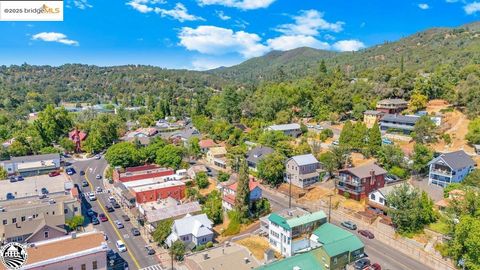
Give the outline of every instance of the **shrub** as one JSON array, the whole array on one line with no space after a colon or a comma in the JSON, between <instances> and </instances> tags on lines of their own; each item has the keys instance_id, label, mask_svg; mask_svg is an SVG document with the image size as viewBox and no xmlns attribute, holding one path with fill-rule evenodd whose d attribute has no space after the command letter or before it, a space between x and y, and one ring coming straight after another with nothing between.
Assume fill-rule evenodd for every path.
<instances>
[{"instance_id":1,"label":"shrub","mask_svg":"<svg viewBox=\"0 0 480 270\"><path fill-rule=\"evenodd\" d=\"M390 169L389 173L394 175L402 179L406 179L408 175L408 172L404 169L400 167L396 166L395 166Z\"/></svg>"},{"instance_id":2,"label":"shrub","mask_svg":"<svg viewBox=\"0 0 480 270\"><path fill-rule=\"evenodd\" d=\"M211 241L207 242L206 247L206 248L210 248L213 247L213 244Z\"/></svg>"}]
</instances>

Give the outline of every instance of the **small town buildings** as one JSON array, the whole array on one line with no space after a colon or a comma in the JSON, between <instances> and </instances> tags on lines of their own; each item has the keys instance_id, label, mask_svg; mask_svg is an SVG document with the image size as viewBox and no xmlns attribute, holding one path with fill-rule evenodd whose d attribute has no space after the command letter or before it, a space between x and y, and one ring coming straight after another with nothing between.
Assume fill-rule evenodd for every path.
<instances>
[{"instance_id":1,"label":"small town buildings","mask_svg":"<svg viewBox=\"0 0 480 270\"><path fill-rule=\"evenodd\" d=\"M364 245L360 239L355 235L348 231L330 223L324 223L313 232L310 238L312 242L312 248L319 247L319 252L317 253L322 259L324 268L334 270L343 270L347 265L364 256Z\"/></svg>"},{"instance_id":2,"label":"small town buildings","mask_svg":"<svg viewBox=\"0 0 480 270\"><path fill-rule=\"evenodd\" d=\"M476 164L474 160L466 153L462 150L457 151L443 154L433 159L429 164L429 184L432 184L444 187L451 183L457 183L462 182L465 177L475 168Z\"/></svg>"},{"instance_id":3,"label":"small town buildings","mask_svg":"<svg viewBox=\"0 0 480 270\"><path fill-rule=\"evenodd\" d=\"M377 102L377 106L376 107L377 111L379 111L383 112L387 114L398 114L402 112L404 110L408 108L408 102L402 99L385 99Z\"/></svg>"},{"instance_id":4,"label":"small town buildings","mask_svg":"<svg viewBox=\"0 0 480 270\"><path fill-rule=\"evenodd\" d=\"M149 127L147 128L139 128L134 131L128 132L125 137L129 138L140 137L151 137L157 134L158 132L157 128Z\"/></svg>"},{"instance_id":5,"label":"small town buildings","mask_svg":"<svg viewBox=\"0 0 480 270\"><path fill-rule=\"evenodd\" d=\"M130 167L125 169L119 168L115 168L113 171L112 177L114 181L125 182L133 181L151 178L155 178L169 176L173 176L176 172L172 169L168 168L164 168L154 164L150 165L145 165L134 167Z\"/></svg>"},{"instance_id":6,"label":"small town buildings","mask_svg":"<svg viewBox=\"0 0 480 270\"><path fill-rule=\"evenodd\" d=\"M368 197L368 205L374 210L384 214L385 215L387 215L388 205L387 201L387 197L393 190L401 185L403 185L406 183L400 183L395 185L385 186L383 187L378 189L371 192L370 193Z\"/></svg>"},{"instance_id":7,"label":"small town buildings","mask_svg":"<svg viewBox=\"0 0 480 270\"><path fill-rule=\"evenodd\" d=\"M44 154L42 155L37 155L25 156L13 157L9 160L4 161L0 163L1 165L9 175L19 174L23 176L31 176L35 175L46 174L52 171L60 169L61 161L59 154Z\"/></svg>"},{"instance_id":8,"label":"small town buildings","mask_svg":"<svg viewBox=\"0 0 480 270\"><path fill-rule=\"evenodd\" d=\"M96 232L89 232L78 234L74 233L68 236L37 242L27 248L26 252L28 256L26 263L21 269L30 270L42 270L46 269L53 270L58 270L62 269L66 270L71 269L80 270L85 269L107 270L107 253L109 249L102 233ZM6 269L3 264L0 264L0 270Z\"/></svg>"},{"instance_id":9,"label":"small town buildings","mask_svg":"<svg viewBox=\"0 0 480 270\"><path fill-rule=\"evenodd\" d=\"M195 201L181 204L177 200L175 204L169 203L164 203L165 200L163 200L156 204L143 204L139 206L139 211L143 216L146 223L146 227L151 232L153 232L160 222L169 219L178 219L184 217L189 214L194 215L201 213L202 209L199 203Z\"/></svg>"},{"instance_id":10,"label":"small town buildings","mask_svg":"<svg viewBox=\"0 0 480 270\"><path fill-rule=\"evenodd\" d=\"M286 169L285 178L286 182L301 188L306 188L315 183L319 181L319 174L320 164L318 160L311 154L295 156L287 160L286 165Z\"/></svg>"},{"instance_id":11,"label":"small town buildings","mask_svg":"<svg viewBox=\"0 0 480 270\"><path fill-rule=\"evenodd\" d=\"M366 199L368 195L373 191L378 189L384 187L385 183L385 178L387 171L382 168L374 163L370 163L357 167L344 169L339 171L339 175L337 183L337 188L340 195L344 195L356 200Z\"/></svg>"},{"instance_id":12,"label":"small town buildings","mask_svg":"<svg viewBox=\"0 0 480 270\"><path fill-rule=\"evenodd\" d=\"M207 162L212 165L225 169L227 168L227 164L226 157L227 151L225 147L213 147L208 150L206 157Z\"/></svg>"},{"instance_id":13,"label":"small town buildings","mask_svg":"<svg viewBox=\"0 0 480 270\"><path fill-rule=\"evenodd\" d=\"M275 150L269 147L261 146L260 147L256 147L252 149L247 152L246 157L247 163L249 168L255 171L257 170L257 167L258 163L268 155L273 153L274 151Z\"/></svg>"},{"instance_id":14,"label":"small town buildings","mask_svg":"<svg viewBox=\"0 0 480 270\"><path fill-rule=\"evenodd\" d=\"M218 146L219 145L212 140L213 139L204 139L199 141L199 146L202 153L207 153L210 148Z\"/></svg>"},{"instance_id":15,"label":"small town buildings","mask_svg":"<svg viewBox=\"0 0 480 270\"><path fill-rule=\"evenodd\" d=\"M299 251L307 249L310 247L310 233L321 225L327 221L325 213L322 211L311 213L300 208L292 208L288 209L285 209L279 212L270 214L266 220L262 218L263 228L261 229L268 231L268 235L270 247L285 256L288 257L292 256Z\"/></svg>"},{"instance_id":16,"label":"small town buildings","mask_svg":"<svg viewBox=\"0 0 480 270\"><path fill-rule=\"evenodd\" d=\"M76 128L75 129L69 132L68 138L73 142L75 146L75 150L74 150L76 153L81 152L81 146L82 142L86 139L87 135L88 134Z\"/></svg>"},{"instance_id":17,"label":"small town buildings","mask_svg":"<svg viewBox=\"0 0 480 270\"><path fill-rule=\"evenodd\" d=\"M363 121L367 128L372 128L374 124L379 122L382 117L385 113L381 111L372 110L368 110L364 112L364 117Z\"/></svg>"},{"instance_id":18,"label":"small town buildings","mask_svg":"<svg viewBox=\"0 0 480 270\"><path fill-rule=\"evenodd\" d=\"M168 246L171 246L174 242L178 240L183 241L188 249L192 249L196 246L203 245L209 242L213 241L214 235L212 230L212 226L213 222L209 220L206 214L193 215L195 216L187 215L184 218L175 220L172 226L172 230L171 234L167 237L166 242Z\"/></svg>"},{"instance_id":19,"label":"small town buildings","mask_svg":"<svg viewBox=\"0 0 480 270\"><path fill-rule=\"evenodd\" d=\"M284 133L285 135L290 136L295 138L301 135L302 133L300 124L294 123L289 124L273 125L268 127L267 130L274 131L280 131Z\"/></svg>"},{"instance_id":20,"label":"small town buildings","mask_svg":"<svg viewBox=\"0 0 480 270\"><path fill-rule=\"evenodd\" d=\"M192 166L187 170L187 174L190 179L195 179L198 174L202 172L206 174L208 173L208 170L205 165L197 164Z\"/></svg>"},{"instance_id":21,"label":"small town buildings","mask_svg":"<svg viewBox=\"0 0 480 270\"><path fill-rule=\"evenodd\" d=\"M4 181L0 181L0 241L32 242L32 240L47 239L59 236L65 234L64 227L65 221L76 215L81 215L80 199L78 197L78 190L74 188L72 183L64 174L54 177L50 177L46 175L27 177L22 181L16 182ZM48 196L40 196L42 188L48 191ZM51 231L46 234L45 231Z\"/></svg>"},{"instance_id":22,"label":"small town buildings","mask_svg":"<svg viewBox=\"0 0 480 270\"><path fill-rule=\"evenodd\" d=\"M380 122L380 129L385 132L389 132L402 133L408 135L413 131L415 125L419 118L418 116L407 116L396 114L386 114L381 117Z\"/></svg>"},{"instance_id":23,"label":"small town buildings","mask_svg":"<svg viewBox=\"0 0 480 270\"><path fill-rule=\"evenodd\" d=\"M185 190L186 188L184 183L179 181L170 181L149 185L140 186L131 188L132 194L136 197L136 202L140 204L143 203L155 201L171 197L177 200L182 200L185 196Z\"/></svg>"},{"instance_id":24,"label":"small town buildings","mask_svg":"<svg viewBox=\"0 0 480 270\"><path fill-rule=\"evenodd\" d=\"M238 184L238 182L236 182L232 184L223 188L222 191L223 192L222 199L222 206L224 210L229 211L233 210L235 206L236 195ZM258 182L256 182L252 179L249 180L250 199L250 203L252 203L262 198L262 190L260 187Z\"/></svg>"}]
</instances>

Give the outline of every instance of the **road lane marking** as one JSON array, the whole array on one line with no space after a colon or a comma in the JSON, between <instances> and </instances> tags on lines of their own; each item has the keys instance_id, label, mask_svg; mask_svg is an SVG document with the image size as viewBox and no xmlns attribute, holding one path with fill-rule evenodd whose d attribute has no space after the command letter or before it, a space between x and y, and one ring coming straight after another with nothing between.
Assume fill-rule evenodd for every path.
<instances>
[{"instance_id":1,"label":"road lane marking","mask_svg":"<svg viewBox=\"0 0 480 270\"><path fill-rule=\"evenodd\" d=\"M108 217L108 220L112 227L116 233L120 240L122 240L127 248L127 251L135 265L136 265L137 269L140 269L140 265L128 246L126 242L116 227L116 226L113 222L112 218L111 217L105 209L100 200L97 200L98 204L102 210L104 214ZM87 175L88 174L85 174L85 178L90 185L89 186L91 191L93 191L93 187L92 183L89 179Z\"/></svg>"}]
</instances>

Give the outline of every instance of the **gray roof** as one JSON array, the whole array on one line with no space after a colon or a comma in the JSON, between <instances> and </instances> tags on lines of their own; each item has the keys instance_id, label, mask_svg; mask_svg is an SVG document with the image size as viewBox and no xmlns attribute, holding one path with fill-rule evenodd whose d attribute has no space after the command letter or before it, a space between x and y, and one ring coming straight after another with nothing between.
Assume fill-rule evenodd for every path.
<instances>
[{"instance_id":1,"label":"gray roof","mask_svg":"<svg viewBox=\"0 0 480 270\"><path fill-rule=\"evenodd\" d=\"M210 233L214 233L211 230L213 222L208 219L207 214L201 214L193 216L187 215L186 217L174 221L174 226L176 230L178 236L181 236L191 234L195 236L203 236L208 230Z\"/></svg>"},{"instance_id":2,"label":"gray roof","mask_svg":"<svg viewBox=\"0 0 480 270\"><path fill-rule=\"evenodd\" d=\"M296 123L290 123L292 124L287 124L273 125L268 128L275 131L293 130L298 129L300 129L300 125Z\"/></svg>"},{"instance_id":3,"label":"gray roof","mask_svg":"<svg viewBox=\"0 0 480 270\"><path fill-rule=\"evenodd\" d=\"M394 98L392 99L384 99L377 102L377 104L394 104L399 105L408 104L408 102L402 99Z\"/></svg>"},{"instance_id":4,"label":"gray roof","mask_svg":"<svg viewBox=\"0 0 480 270\"><path fill-rule=\"evenodd\" d=\"M385 174L388 172L379 166L374 163L370 163L368 164L362 165L357 167L345 169L341 171L347 171L361 179L368 177L370 177L372 171L377 175Z\"/></svg>"},{"instance_id":5,"label":"gray roof","mask_svg":"<svg viewBox=\"0 0 480 270\"><path fill-rule=\"evenodd\" d=\"M12 157L10 161L5 161L8 162L16 162L14 163L29 162L42 161L47 160L60 159L60 155L57 153L53 154L34 155L26 156Z\"/></svg>"},{"instance_id":6,"label":"gray roof","mask_svg":"<svg viewBox=\"0 0 480 270\"><path fill-rule=\"evenodd\" d=\"M381 119L380 121L395 122L397 123L414 124L418 121L419 117L417 116L406 116L398 114L385 114Z\"/></svg>"},{"instance_id":7,"label":"gray roof","mask_svg":"<svg viewBox=\"0 0 480 270\"><path fill-rule=\"evenodd\" d=\"M256 163L260 161L261 159L265 158L265 156L274 152L274 149L267 147L262 146L260 147L256 147L247 152L247 161L254 163Z\"/></svg>"},{"instance_id":8,"label":"gray roof","mask_svg":"<svg viewBox=\"0 0 480 270\"><path fill-rule=\"evenodd\" d=\"M384 113L384 112L373 110L366 110L364 113L364 114L369 115L383 115Z\"/></svg>"},{"instance_id":9,"label":"gray roof","mask_svg":"<svg viewBox=\"0 0 480 270\"><path fill-rule=\"evenodd\" d=\"M405 184L406 183L398 183L400 184L391 185L380 188L377 190L385 197L386 197L396 188Z\"/></svg>"},{"instance_id":10,"label":"gray roof","mask_svg":"<svg viewBox=\"0 0 480 270\"><path fill-rule=\"evenodd\" d=\"M195 201L196 202L192 202L159 209L146 211L146 217L147 221L152 223L160 221L185 215L194 213L201 212L201 207L199 203Z\"/></svg>"},{"instance_id":11,"label":"gray roof","mask_svg":"<svg viewBox=\"0 0 480 270\"><path fill-rule=\"evenodd\" d=\"M461 169L467 167L473 166L476 164L472 158L466 153L462 150L461 150L453 152L447 153L442 154L431 162L432 164L440 159L443 159L452 170L456 170Z\"/></svg>"},{"instance_id":12,"label":"gray roof","mask_svg":"<svg viewBox=\"0 0 480 270\"><path fill-rule=\"evenodd\" d=\"M21 236L26 235L31 235L37 232L45 226L56 229L61 232L66 233L65 229L59 227L65 224L65 215L43 215L36 219L24 221L25 222L18 222L18 224L10 224L5 226L5 238L9 238Z\"/></svg>"},{"instance_id":13,"label":"gray roof","mask_svg":"<svg viewBox=\"0 0 480 270\"><path fill-rule=\"evenodd\" d=\"M319 161L311 154L308 154L304 155L300 155L292 157L291 159L293 159L299 167L300 166L312 164L319 163Z\"/></svg>"}]
</instances>

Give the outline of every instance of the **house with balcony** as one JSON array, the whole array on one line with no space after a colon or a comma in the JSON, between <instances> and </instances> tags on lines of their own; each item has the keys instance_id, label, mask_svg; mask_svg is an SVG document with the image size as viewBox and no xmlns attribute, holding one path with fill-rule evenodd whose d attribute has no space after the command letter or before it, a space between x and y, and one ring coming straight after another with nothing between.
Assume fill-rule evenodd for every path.
<instances>
[{"instance_id":1,"label":"house with balcony","mask_svg":"<svg viewBox=\"0 0 480 270\"><path fill-rule=\"evenodd\" d=\"M265 224L268 235L270 247L287 257L292 256L298 252L306 250L310 248L310 236L313 231L321 225L327 222L326 214L322 211L311 213L300 208L289 208L279 212L273 213L268 216L268 225Z\"/></svg>"},{"instance_id":2,"label":"house with balcony","mask_svg":"<svg viewBox=\"0 0 480 270\"><path fill-rule=\"evenodd\" d=\"M472 158L466 153L462 150L452 152L444 153L433 159L429 164L429 184L439 185L437 186L445 187L451 183L457 183L462 182L465 177L475 168L476 164Z\"/></svg>"},{"instance_id":3,"label":"house with balcony","mask_svg":"<svg viewBox=\"0 0 480 270\"><path fill-rule=\"evenodd\" d=\"M353 199L357 200L366 199L371 192L380 188L384 187L385 183L385 178L387 171L382 168L374 163L367 164L351 168L344 169L339 171L339 176L336 184L338 191L339 195L346 195Z\"/></svg>"},{"instance_id":4,"label":"house with balcony","mask_svg":"<svg viewBox=\"0 0 480 270\"><path fill-rule=\"evenodd\" d=\"M295 156L287 160L286 164L285 181L294 185L301 188L306 188L315 183L319 181L319 172L321 165L319 161L311 154L307 154L305 155L301 155Z\"/></svg>"},{"instance_id":5,"label":"house with balcony","mask_svg":"<svg viewBox=\"0 0 480 270\"><path fill-rule=\"evenodd\" d=\"M404 110L408 108L408 102L402 99L385 99L377 102L376 109L387 114L398 114L402 112Z\"/></svg>"},{"instance_id":6,"label":"house with balcony","mask_svg":"<svg viewBox=\"0 0 480 270\"><path fill-rule=\"evenodd\" d=\"M393 132L406 134L410 134L414 129L415 124L419 120L420 116L407 116L396 114L386 114L381 117L379 122L381 131L388 132Z\"/></svg>"}]
</instances>

